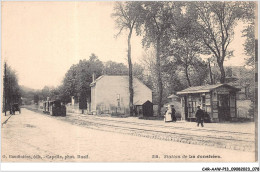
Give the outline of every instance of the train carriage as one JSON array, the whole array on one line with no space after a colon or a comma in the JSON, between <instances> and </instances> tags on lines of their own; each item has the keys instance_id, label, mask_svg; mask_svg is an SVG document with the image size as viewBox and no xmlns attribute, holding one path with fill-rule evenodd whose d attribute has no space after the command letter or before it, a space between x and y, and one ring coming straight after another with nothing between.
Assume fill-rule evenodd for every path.
<instances>
[{"instance_id":1,"label":"train carriage","mask_svg":"<svg viewBox=\"0 0 260 172\"><path fill-rule=\"evenodd\" d=\"M12 104L10 112L11 112L11 114L15 115L15 112L18 111L20 115L21 111L21 109L19 103L15 103L13 104Z\"/></svg>"},{"instance_id":2,"label":"train carriage","mask_svg":"<svg viewBox=\"0 0 260 172\"><path fill-rule=\"evenodd\" d=\"M47 114L49 114L53 116L66 116L66 109L65 105L62 104L60 100L54 100L50 101L45 101L43 104L43 112Z\"/></svg>"}]
</instances>

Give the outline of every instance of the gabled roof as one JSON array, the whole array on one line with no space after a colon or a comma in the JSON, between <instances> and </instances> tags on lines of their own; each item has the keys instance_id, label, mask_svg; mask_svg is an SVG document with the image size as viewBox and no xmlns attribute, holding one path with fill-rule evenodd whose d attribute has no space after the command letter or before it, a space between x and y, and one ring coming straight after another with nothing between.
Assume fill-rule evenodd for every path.
<instances>
[{"instance_id":1,"label":"gabled roof","mask_svg":"<svg viewBox=\"0 0 260 172\"><path fill-rule=\"evenodd\" d=\"M139 106L144 104L148 102L153 103L151 101L147 100L143 101L145 100L138 101L140 100L137 101L133 104L138 106L139 104Z\"/></svg>"},{"instance_id":2,"label":"gabled roof","mask_svg":"<svg viewBox=\"0 0 260 172\"><path fill-rule=\"evenodd\" d=\"M167 98L171 99L172 98L179 98L177 95L173 94L167 97Z\"/></svg>"},{"instance_id":3,"label":"gabled roof","mask_svg":"<svg viewBox=\"0 0 260 172\"><path fill-rule=\"evenodd\" d=\"M99 77L94 81L90 84L90 87L94 86L97 81L101 79L104 75L102 75Z\"/></svg>"},{"instance_id":4,"label":"gabled roof","mask_svg":"<svg viewBox=\"0 0 260 172\"><path fill-rule=\"evenodd\" d=\"M233 90L236 91L240 91L240 89L227 84L216 84L214 85L206 85L202 86L190 87L179 92L177 92L177 95L185 94L194 93L202 93L209 92L215 89L223 86L228 87Z\"/></svg>"},{"instance_id":5,"label":"gabled roof","mask_svg":"<svg viewBox=\"0 0 260 172\"><path fill-rule=\"evenodd\" d=\"M105 77L112 77L123 78L128 79L128 75L103 75L99 77L95 80L95 81L90 84L90 87L96 86L94 85L100 80ZM137 80L136 81L142 84L150 90L152 91L152 89L148 87L141 81L137 78L133 77L133 80Z\"/></svg>"}]
</instances>

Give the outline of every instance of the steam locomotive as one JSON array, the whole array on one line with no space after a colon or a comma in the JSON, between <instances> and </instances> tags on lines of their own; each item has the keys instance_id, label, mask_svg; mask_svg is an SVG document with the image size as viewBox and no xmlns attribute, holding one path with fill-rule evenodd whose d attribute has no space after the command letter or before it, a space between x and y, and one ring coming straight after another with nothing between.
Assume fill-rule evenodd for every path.
<instances>
[{"instance_id":1,"label":"steam locomotive","mask_svg":"<svg viewBox=\"0 0 260 172\"><path fill-rule=\"evenodd\" d=\"M66 106L63 104L62 104L60 100L54 100L50 101L48 100L44 102L43 105L43 113L49 114L53 116L66 116Z\"/></svg>"}]
</instances>

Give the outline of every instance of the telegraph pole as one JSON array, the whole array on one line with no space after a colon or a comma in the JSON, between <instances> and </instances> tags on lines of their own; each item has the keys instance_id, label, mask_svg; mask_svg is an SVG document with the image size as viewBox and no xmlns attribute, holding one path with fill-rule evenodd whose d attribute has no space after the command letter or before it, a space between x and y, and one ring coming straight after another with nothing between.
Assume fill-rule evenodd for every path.
<instances>
[{"instance_id":1,"label":"telegraph pole","mask_svg":"<svg viewBox=\"0 0 260 172\"><path fill-rule=\"evenodd\" d=\"M6 92L6 86L7 82L6 84L7 80L6 69L6 63L5 61L4 68L4 85L3 83L4 89L4 95L3 93L4 97L4 105L5 117L6 115L6 103L7 105L6 100L6 95L7 97Z\"/></svg>"},{"instance_id":2,"label":"telegraph pole","mask_svg":"<svg viewBox=\"0 0 260 172\"><path fill-rule=\"evenodd\" d=\"M9 108L10 114L14 115L12 113L12 108L13 98L12 85L12 78L10 74L9 81L9 90L8 88L9 92L9 97L10 95L9 101L10 99L9 104Z\"/></svg>"}]
</instances>

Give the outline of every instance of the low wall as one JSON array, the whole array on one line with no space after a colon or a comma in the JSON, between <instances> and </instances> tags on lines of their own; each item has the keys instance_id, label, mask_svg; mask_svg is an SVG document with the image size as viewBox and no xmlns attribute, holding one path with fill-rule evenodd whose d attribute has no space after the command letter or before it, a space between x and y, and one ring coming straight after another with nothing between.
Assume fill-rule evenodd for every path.
<instances>
[{"instance_id":1,"label":"low wall","mask_svg":"<svg viewBox=\"0 0 260 172\"><path fill-rule=\"evenodd\" d=\"M252 115L249 114L249 110L253 104L254 103L250 100L237 100L237 118L252 118Z\"/></svg>"},{"instance_id":2,"label":"low wall","mask_svg":"<svg viewBox=\"0 0 260 172\"><path fill-rule=\"evenodd\" d=\"M73 104L75 105L67 104L66 107L67 113L73 113L82 114L82 110L80 109L79 108L79 104ZM84 114L88 114L88 113L87 109L84 109Z\"/></svg>"}]
</instances>

